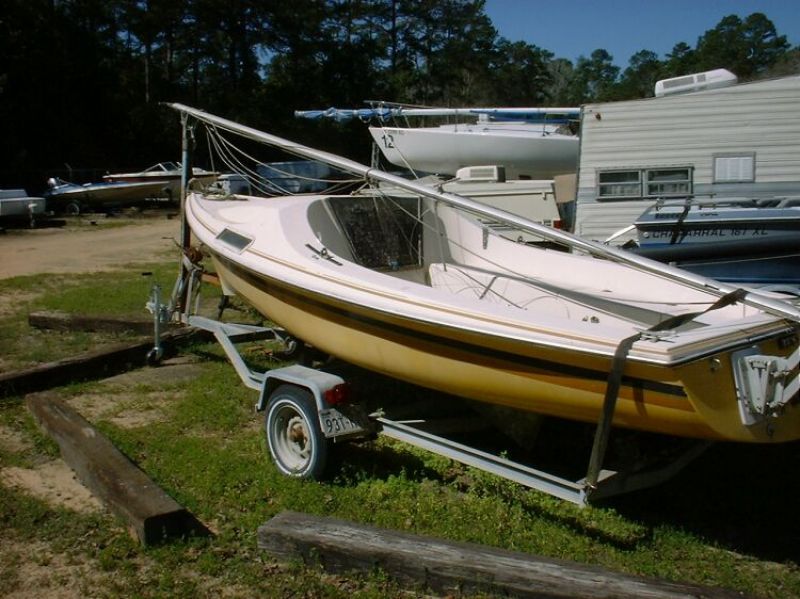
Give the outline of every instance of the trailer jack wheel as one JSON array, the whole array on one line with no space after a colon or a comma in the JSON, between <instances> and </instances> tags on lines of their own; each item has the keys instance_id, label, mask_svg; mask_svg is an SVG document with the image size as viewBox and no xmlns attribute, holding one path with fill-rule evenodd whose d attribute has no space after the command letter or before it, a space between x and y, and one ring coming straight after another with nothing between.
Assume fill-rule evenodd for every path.
<instances>
[{"instance_id":1,"label":"trailer jack wheel","mask_svg":"<svg viewBox=\"0 0 800 599\"><path fill-rule=\"evenodd\" d=\"M297 478L317 479L322 476L327 461L328 443L320 429L316 406L311 393L304 389L289 385L280 385L271 395L267 405L265 421L265 430L270 453L277 467L283 474Z\"/></svg>"},{"instance_id":2,"label":"trailer jack wheel","mask_svg":"<svg viewBox=\"0 0 800 599\"><path fill-rule=\"evenodd\" d=\"M157 366L160 364L163 353L160 348L154 347L147 353L146 358L146 364L152 367Z\"/></svg>"}]
</instances>

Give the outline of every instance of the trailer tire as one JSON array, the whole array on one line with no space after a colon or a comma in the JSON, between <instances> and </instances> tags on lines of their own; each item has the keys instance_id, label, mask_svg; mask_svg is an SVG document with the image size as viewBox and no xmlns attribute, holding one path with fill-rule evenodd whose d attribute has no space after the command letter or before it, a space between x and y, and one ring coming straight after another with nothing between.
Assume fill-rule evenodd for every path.
<instances>
[{"instance_id":1,"label":"trailer tire","mask_svg":"<svg viewBox=\"0 0 800 599\"><path fill-rule=\"evenodd\" d=\"M327 461L328 451L328 441L321 432L315 403L311 394L308 390L291 385L279 385L271 394L267 406L265 418L265 431L270 454L281 473L291 477L316 480L322 476Z\"/></svg>"}]
</instances>

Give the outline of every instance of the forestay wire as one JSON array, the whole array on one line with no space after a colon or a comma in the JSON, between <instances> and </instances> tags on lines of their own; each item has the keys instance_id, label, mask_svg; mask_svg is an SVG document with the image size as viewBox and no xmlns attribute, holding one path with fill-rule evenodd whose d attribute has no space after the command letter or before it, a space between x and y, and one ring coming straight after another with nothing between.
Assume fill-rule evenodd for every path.
<instances>
[{"instance_id":1,"label":"forestay wire","mask_svg":"<svg viewBox=\"0 0 800 599\"><path fill-rule=\"evenodd\" d=\"M533 222L525 218L452 193L447 193L401 177L375 169L331 153L318 150L228 120L185 105L175 103L170 105L173 109L214 127L240 135L244 138L282 149L291 154L330 165L336 169L352 173L361 178L348 180L351 185L354 180L363 183L369 180L382 182L472 213L489 220L496 221L568 247L573 251L583 252L623 264L640 271L649 273L685 286L721 297L735 291L736 287L639 256L621 249L607 246L555 229ZM796 323L800 323L800 310L788 301L753 290L748 290L740 302Z\"/></svg>"},{"instance_id":2,"label":"forestay wire","mask_svg":"<svg viewBox=\"0 0 800 599\"><path fill-rule=\"evenodd\" d=\"M230 137L237 134L210 123L201 122L204 127L212 162L214 168L239 174L247 180L252 194L264 196L291 195L303 192L335 193L365 182L365 178L345 178L340 171L336 177L324 176L313 176L313 171L331 172L331 169L315 169L315 165L324 163L305 160L297 162L271 162L256 156L233 141ZM301 154L288 152L295 157L304 158ZM304 169L312 174L303 174Z\"/></svg>"}]
</instances>

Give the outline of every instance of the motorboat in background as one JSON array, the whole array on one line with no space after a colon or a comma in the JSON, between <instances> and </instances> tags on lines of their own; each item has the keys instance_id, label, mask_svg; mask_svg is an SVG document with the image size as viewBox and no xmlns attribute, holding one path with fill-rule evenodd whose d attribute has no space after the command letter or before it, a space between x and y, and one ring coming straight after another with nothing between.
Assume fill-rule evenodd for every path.
<instances>
[{"instance_id":1,"label":"motorboat in background","mask_svg":"<svg viewBox=\"0 0 800 599\"><path fill-rule=\"evenodd\" d=\"M696 198L661 200L646 210L634 223L638 242L631 250L642 256L676 265L687 270L722 281L759 286L792 286L800 290L800 196L769 199L729 198L700 199Z\"/></svg>"},{"instance_id":2,"label":"motorboat in background","mask_svg":"<svg viewBox=\"0 0 800 599\"><path fill-rule=\"evenodd\" d=\"M322 351L383 374L491 404L580 421L596 422L609 406L616 426L695 438L767 443L800 439L800 422L797 325L800 313L790 296L741 290L553 229L464 197L445 192L279 138L182 105L172 106L217 133L223 130L309 157L408 192L397 198L373 185L354 195L309 195L268 198L242 196L226 199L193 190L186 198L186 219L192 231L211 256L225 292L238 294L270 319ZM491 219L568 246L573 252L555 251L510 239L480 220Z\"/></svg>"},{"instance_id":3,"label":"motorboat in background","mask_svg":"<svg viewBox=\"0 0 800 599\"><path fill-rule=\"evenodd\" d=\"M266 195L280 195L300 193L320 192L329 187L336 172L329 166L315 161L303 160L295 160L266 163L258 166L257 173L259 178L265 185L261 191Z\"/></svg>"},{"instance_id":4,"label":"motorboat in background","mask_svg":"<svg viewBox=\"0 0 800 599\"><path fill-rule=\"evenodd\" d=\"M139 182L107 182L87 183L82 185L69 182L56 178L49 178L48 183L48 188L43 194L47 203L47 210L59 213L72 214L76 215L88 210L105 210L137 204L151 198L159 197L163 192L164 182L159 180Z\"/></svg>"},{"instance_id":5,"label":"motorboat in background","mask_svg":"<svg viewBox=\"0 0 800 599\"><path fill-rule=\"evenodd\" d=\"M46 209L46 200L42 197L30 197L24 189L13 189L11 190L0 190L0 222L17 221L26 221L30 224L34 222L37 216L44 215Z\"/></svg>"},{"instance_id":6,"label":"motorboat in background","mask_svg":"<svg viewBox=\"0 0 800 599\"><path fill-rule=\"evenodd\" d=\"M339 121L354 118L377 121L378 125L368 127L376 145L390 163L416 173L454 175L459 169L470 166L491 165L502 166L508 179L551 179L557 175L575 173L578 160L579 138L569 128L570 123L576 122L580 112L579 108L412 108L383 104L371 109L337 109L296 111L294 115L304 118L331 118ZM395 122L412 117L467 119L467 122L432 126L412 127L407 124L399 127Z\"/></svg>"},{"instance_id":7,"label":"motorboat in background","mask_svg":"<svg viewBox=\"0 0 800 599\"><path fill-rule=\"evenodd\" d=\"M102 176L104 181L110 183L137 183L160 182L159 194L152 197L165 197L171 200L178 200L180 196L181 177L182 171L180 163L170 162L160 162L140 172L119 173ZM211 183L216 177L218 173L209 171L198 167L193 167L191 176L202 184Z\"/></svg>"}]
</instances>

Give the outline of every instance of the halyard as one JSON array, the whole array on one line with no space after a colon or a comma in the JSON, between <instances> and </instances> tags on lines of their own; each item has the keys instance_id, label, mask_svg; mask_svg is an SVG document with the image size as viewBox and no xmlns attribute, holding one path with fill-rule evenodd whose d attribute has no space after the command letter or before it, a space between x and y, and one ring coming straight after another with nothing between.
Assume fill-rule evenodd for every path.
<instances>
[{"instance_id":1,"label":"halyard","mask_svg":"<svg viewBox=\"0 0 800 599\"><path fill-rule=\"evenodd\" d=\"M0 399L0 594L19 596L129 596L152 597L197 596L247 597L252 596L408 596L382 573L333 577L315 568L276 562L256 547L256 527L285 509L598 565L620 572L728 588L759 597L800 597L800 526L791 508L799 490L800 448L797 444L771 447L718 444L666 485L582 509L387 439L339 447L328 478L316 484L282 477L267 456L262 419L252 408L256 395L244 387L215 344L192 347L160 368L138 370L105 380L62 387L54 391L84 415L160 485L215 533L213 538L174 542L153 548L141 549L118 521L84 493L58 457L58 448L38 431L19 397ZM62 262L30 259L25 272L0 280L0 369L8 371L91 349L119 340L119 336L34 330L27 325L28 313L42 309L144 318L144 303L154 280L169 290L177 269L178 251L168 236L178 234L174 221L140 219L123 226L85 225L55 232L16 232L0 238L4 264L14 244L58 237L50 258L71 256ZM372 380L361 387L380 393L406 394L409 402L416 400L417 390ZM265 366L278 363L265 348L251 347L247 356ZM88 250L105 244L115 262L97 264ZM149 230L150 243L123 250L126 238ZM13 256L15 268L25 261L24 252Z\"/></svg>"}]
</instances>

